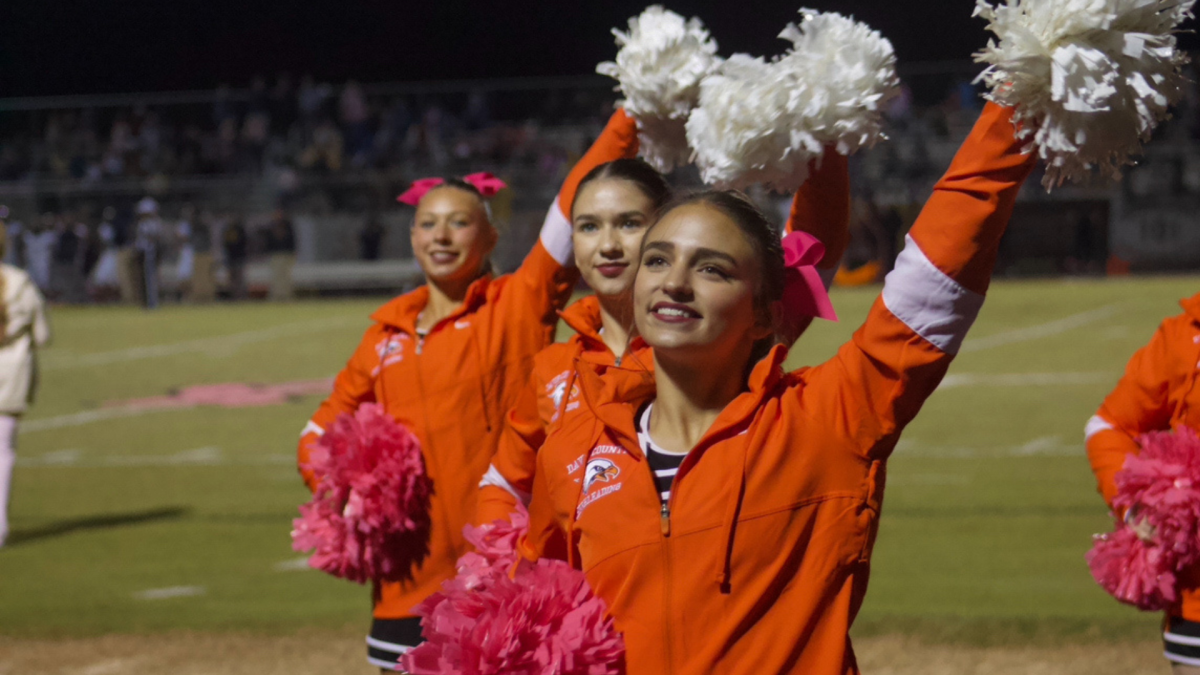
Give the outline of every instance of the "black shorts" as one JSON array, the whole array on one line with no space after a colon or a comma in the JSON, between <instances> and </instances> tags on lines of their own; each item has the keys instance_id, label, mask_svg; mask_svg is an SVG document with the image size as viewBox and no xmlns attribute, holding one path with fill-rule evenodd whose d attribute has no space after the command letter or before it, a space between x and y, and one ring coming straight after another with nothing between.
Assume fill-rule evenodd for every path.
<instances>
[{"instance_id":1,"label":"black shorts","mask_svg":"<svg viewBox=\"0 0 1200 675\"><path fill-rule=\"evenodd\" d=\"M1194 622L1172 616L1167 619L1164 631L1164 656L1172 662L1192 666L1200 666L1200 622Z\"/></svg>"},{"instance_id":2,"label":"black shorts","mask_svg":"<svg viewBox=\"0 0 1200 675\"><path fill-rule=\"evenodd\" d=\"M366 639L369 663L386 670L400 670L399 661L405 652L422 642L420 618L388 619L374 618L370 632Z\"/></svg>"}]
</instances>

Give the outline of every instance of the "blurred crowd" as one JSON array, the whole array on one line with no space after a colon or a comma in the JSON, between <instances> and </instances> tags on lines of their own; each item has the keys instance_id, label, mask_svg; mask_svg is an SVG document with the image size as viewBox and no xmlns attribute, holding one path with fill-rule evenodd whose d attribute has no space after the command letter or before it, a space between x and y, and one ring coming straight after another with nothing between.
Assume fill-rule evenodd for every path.
<instances>
[{"instance_id":1,"label":"blurred crowd","mask_svg":"<svg viewBox=\"0 0 1200 675\"><path fill-rule=\"evenodd\" d=\"M578 151L577 143L555 134L553 129L572 126L594 128L604 120L617 96L608 88L585 83L575 88L468 90L401 94L396 86L322 83L307 75L297 81L282 73L271 80L256 76L245 89L223 86L193 103L17 111L0 114L0 182L33 179L65 179L96 185L112 179L163 176L261 175L272 170L323 175L395 169L414 165L435 170L458 164L559 164ZM980 88L971 77L950 72L909 76L885 110L894 142L882 146L890 173L923 176L942 167L930 158L929 144L944 140L955 142L967 132L983 103ZM1176 117L1184 121L1167 127L1190 140L1200 139L1200 93L1193 77Z\"/></svg>"},{"instance_id":2,"label":"blurred crowd","mask_svg":"<svg viewBox=\"0 0 1200 675\"><path fill-rule=\"evenodd\" d=\"M296 82L284 73L270 82L258 76L247 89L218 88L207 103L155 106L105 107L8 113L0 121L0 182L32 178L71 179L91 184L124 177L239 174L258 175L273 168L328 174L359 170L383 170L410 162L441 167L460 159L494 162L556 160L556 140L539 136L539 127L602 120L612 100L612 92L594 87L571 91L486 93L481 91L436 95L388 94L386 88L369 88L353 81L334 86L306 76Z\"/></svg>"},{"instance_id":3,"label":"blurred crowd","mask_svg":"<svg viewBox=\"0 0 1200 675\"><path fill-rule=\"evenodd\" d=\"M69 303L120 301L154 307L163 301L184 302L208 302L219 298L242 299L250 294L245 271L251 259L269 260L272 274L268 294L272 299L291 299L290 281L296 246L294 226L284 209L277 209L268 217L249 222L238 214L198 210L190 203L179 204L172 213L164 213L155 199L148 197L139 200L132 212L124 215L110 206L95 214L84 207L73 210L46 211L34 222L22 222L0 206L0 219L9 237L4 262L26 269L43 294L51 300Z\"/></svg>"},{"instance_id":4,"label":"blurred crowd","mask_svg":"<svg viewBox=\"0 0 1200 675\"><path fill-rule=\"evenodd\" d=\"M379 259L384 231L379 215L406 181L418 176L460 173L485 167L504 172L519 194L536 185L555 184L605 121L617 96L607 87L585 82L574 88L551 82L542 88L417 89L394 85L331 84L282 74L270 79L258 77L239 90L226 86L176 103L160 96L161 104L117 106L98 100L97 105L0 112L0 197L12 199L13 215L0 208L11 243L5 260L26 268L48 297L61 302L120 301L145 303L246 297L246 261L269 259L276 277L295 260L295 235L288 213L350 213L364 225L354 236L362 260ZM922 202L983 106L981 91L970 76L952 71L909 76L885 109L891 141L854 159L855 217L848 263L870 281L886 272L913 214L905 206ZM1193 147L1200 136L1200 92L1192 76L1183 102L1157 136L1158 145L1174 152ZM1200 191L1200 161L1168 163L1182 179L1165 182L1142 167L1125 184L1158 195L1168 183L1183 191ZM1096 269L1101 254L1077 243L1064 271ZM1106 218L1093 217L1094 225L1071 225L1083 233L1102 228ZM272 284L272 295L287 297L291 291L283 281ZM190 177L235 179L234 183L218 181L176 181ZM697 184L686 172L680 181Z\"/></svg>"}]
</instances>

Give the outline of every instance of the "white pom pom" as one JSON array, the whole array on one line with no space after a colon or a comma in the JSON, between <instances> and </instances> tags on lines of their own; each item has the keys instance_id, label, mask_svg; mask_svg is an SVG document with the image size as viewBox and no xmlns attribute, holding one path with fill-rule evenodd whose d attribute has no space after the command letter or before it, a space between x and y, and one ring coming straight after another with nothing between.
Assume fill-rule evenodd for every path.
<instances>
[{"instance_id":1,"label":"white pom pom","mask_svg":"<svg viewBox=\"0 0 1200 675\"><path fill-rule=\"evenodd\" d=\"M619 50L615 62L605 62L597 65L597 72L618 79L618 89L626 98L619 103L638 123L642 156L663 173L687 162L690 152L687 147L683 126L699 97L700 83L721 61L716 55L717 45L698 18L686 20L681 16L656 5L647 8L642 14L629 20L629 33L613 30Z\"/></svg>"},{"instance_id":2,"label":"white pom pom","mask_svg":"<svg viewBox=\"0 0 1200 675\"><path fill-rule=\"evenodd\" d=\"M790 101L797 96L796 89L809 86L788 69L744 54L735 54L701 84L700 103L686 124L688 142L694 150L693 158L700 170L703 182L716 186L740 188L757 183L781 191L793 190L807 179L809 161L821 154L821 143L804 129L795 127Z\"/></svg>"},{"instance_id":3,"label":"white pom pom","mask_svg":"<svg viewBox=\"0 0 1200 675\"><path fill-rule=\"evenodd\" d=\"M1184 81L1181 70L1187 58L1176 49L1175 28L1190 15L1195 0L1010 0L994 7L983 0L977 0L976 14L990 21L989 28L998 36L975 59L990 65L980 77L991 89L989 99L1014 109L1021 139L1027 139L1047 164L1044 186L1049 189L1068 180L1080 180L1095 168L1106 177L1119 178L1120 167L1128 164L1159 123L1169 117L1168 108L1180 99Z\"/></svg>"},{"instance_id":4,"label":"white pom pom","mask_svg":"<svg viewBox=\"0 0 1200 675\"><path fill-rule=\"evenodd\" d=\"M867 25L836 13L821 13L802 8L804 19L800 26L789 24L778 37L793 42L793 47L780 61L784 63L795 62L791 67L813 85L805 90L812 97L799 103L797 112L814 135L825 143L837 143L839 154L848 155L887 138L883 131L882 106L898 91L899 81L896 71L896 60L891 43Z\"/></svg>"},{"instance_id":5,"label":"white pom pom","mask_svg":"<svg viewBox=\"0 0 1200 675\"><path fill-rule=\"evenodd\" d=\"M826 145L836 145L839 152L847 155L882 139L882 105L898 87L893 50L889 42L865 25L843 16L801 10L805 18L800 27L789 25L779 36L793 42L792 50L770 63L737 54L701 84L700 104L687 123L688 140L694 150L694 159L705 182L722 187L744 187L756 183L783 192L794 191L807 179L810 161L821 158Z\"/></svg>"}]
</instances>

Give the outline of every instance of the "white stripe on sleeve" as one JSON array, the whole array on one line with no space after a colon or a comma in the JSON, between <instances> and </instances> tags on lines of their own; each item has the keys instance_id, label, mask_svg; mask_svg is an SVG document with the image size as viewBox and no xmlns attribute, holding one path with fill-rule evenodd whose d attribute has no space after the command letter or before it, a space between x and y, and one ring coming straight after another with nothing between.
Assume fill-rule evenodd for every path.
<instances>
[{"instance_id":1,"label":"white stripe on sleeve","mask_svg":"<svg viewBox=\"0 0 1200 675\"><path fill-rule=\"evenodd\" d=\"M488 471L484 475L480 483L479 487L493 486L501 488L512 495L520 501L527 508L531 500L531 495L515 488L493 465L489 465Z\"/></svg>"},{"instance_id":2,"label":"white stripe on sleeve","mask_svg":"<svg viewBox=\"0 0 1200 675\"><path fill-rule=\"evenodd\" d=\"M883 302L889 311L917 334L947 354L957 354L967 332L977 317L984 301L984 296L966 289L939 269L929 260L910 236L906 236L904 249L897 258L895 268L887 275L882 295Z\"/></svg>"},{"instance_id":3,"label":"white stripe on sleeve","mask_svg":"<svg viewBox=\"0 0 1200 675\"><path fill-rule=\"evenodd\" d=\"M301 433L300 436L302 438L310 433L314 433L318 436L323 436L325 430L310 419L306 424Z\"/></svg>"},{"instance_id":4,"label":"white stripe on sleeve","mask_svg":"<svg viewBox=\"0 0 1200 675\"><path fill-rule=\"evenodd\" d=\"M1098 415L1094 415L1087 421L1085 428L1085 442L1090 440L1091 437L1100 432L1115 429L1112 424Z\"/></svg>"},{"instance_id":5,"label":"white stripe on sleeve","mask_svg":"<svg viewBox=\"0 0 1200 675\"><path fill-rule=\"evenodd\" d=\"M564 213L557 198L547 213L540 234L541 243L555 260L562 266L574 266L571 223L569 219Z\"/></svg>"}]
</instances>

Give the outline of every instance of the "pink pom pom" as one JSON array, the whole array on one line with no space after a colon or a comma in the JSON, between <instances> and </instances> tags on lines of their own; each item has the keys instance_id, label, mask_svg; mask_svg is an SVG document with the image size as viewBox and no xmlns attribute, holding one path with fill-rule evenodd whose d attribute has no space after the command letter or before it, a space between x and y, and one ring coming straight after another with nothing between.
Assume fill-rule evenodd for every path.
<instances>
[{"instance_id":1,"label":"pink pom pom","mask_svg":"<svg viewBox=\"0 0 1200 675\"><path fill-rule=\"evenodd\" d=\"M499 520L477 527L469 525L463 527L464 538L475 548L475 552L467 553L457 561L457 583L463 588L469 590L477 589L488 584L494 575L506 575L518 559L517 544L528 528L528 513L523 505L518 504L509 521Z\"/></svg>"},{"instance_id":2,"label":"pink pom pom","mask_svg":"<svg viewBox=\"0 0 1200 675\"><path fill-rule=\"evenodd\" d=\"M510 566L517 559L517 544L528 529L529 515L525 507L519 502L509 521L499 520L477 527L465 526L463 531L465 539L472 545L479 554L492 562L503 562Z\"/></svg>"},{"instance_id":3,"label":"pink pom pom","mask_svg":"<svg viewBox=\"0 0 1200 675\"><path fill-rule=\"evenodd\" d=\"M520 562L512 579L498 565L490 568L492 572L480 586L468 587L461 577L443 584L443 589L417 608L426 642L405 654L401 663L411 675L455 674L460 675L540 675L552 673L560 675L607 675L621 672L624 650L623 638L615 632L604 602L592 593L583 574L561 561L541 560L535 563Z\"/></svg>"},{"instance_id":4,"label":"pink pom pom","mask_svg":"<svg viewBox=\"0 0 1200 675\"><path fill-rule=\"evenodd\" d=\"M1200 438L1188 428L1180 428L1176 433L1156 432L1140 436L1141 453L1127 457L1124 468L1115 477L1118 489L1113 507L1123 512L1133 508L1138 520L1145 520L1154 527L1157 539L1179 556L1182 566L1200 559L1200 546L1196 540L1200 529Z\"/></svg>"},{"instance_id":5,"label":"pink pom pom","mask_svg":"<svg viewBox=\"0 0 1200 675\"><path fill-rule=\"evenodd\" d=\"M1139 438L1141 453L1128 457L1122 470L1115 476L1118 492L1113 502L1114 509L1153 526L1154 542L1143 542L1126 524L1120 524L1113 534L1098 537L1087 558L1094 577L1101 586L1120 601L1145 609L1162 609L1175 600L1176 573L1188 566L1200 561L1200 439L1191 429L1181 428L1174 432L1152 432Z\"/></svg>"},{"instance_id":6,"label":"pink pom pom","mask_svg":"<svg viewBox=\"0 0 1200 675\"><path fill-rule=\"evenodd\" d=\"M412 565L427 553L431 485L424 468L419 441L413 434L386 414L381 405L364 403L353 415L341 414L312 450L309 467L320 481L311 501L300 507L301 518L294 520L293 547L296 551L315 550L309 561L309 566L358 583L374 580L397 581L409 577Z\"/></svg>"},{"instance_id":7,"label":"pink pom pom","mask_svg":"<svg viewBox=\"0 0 1200 675\"><path fill-rule=\"evenodd\" d=\"M1121 602L1135 606L1143 610L1163 610L1176 599L1175 583L1176 579L1177 559L1170 551L1144 542L1126 525L1121 524L1113 534L1098 535L1092 549L1085 556L1095 580L1109 593Z\"/></svg>"}]
</instances>

